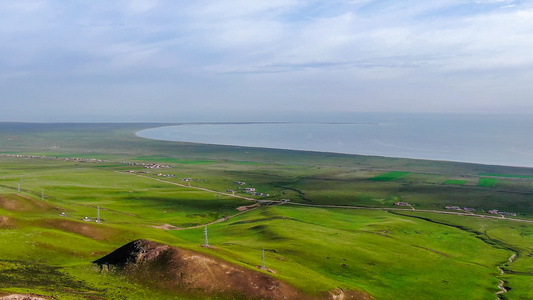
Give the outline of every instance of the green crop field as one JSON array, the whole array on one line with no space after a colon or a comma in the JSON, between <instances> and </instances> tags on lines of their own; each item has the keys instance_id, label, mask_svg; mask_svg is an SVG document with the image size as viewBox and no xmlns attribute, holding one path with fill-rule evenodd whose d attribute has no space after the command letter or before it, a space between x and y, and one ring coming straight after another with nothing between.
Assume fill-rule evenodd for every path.
<instances>
[{"instance_id":1,"label":"green crop field","mask_svg":"<svg viewBox=\"0 0 533 300\"><path fill-rule=\"evenodd\" d=\"M411 172L404 172L392 171L394 172L390 172L373 177L371 180L378 181L390 181L395 180L399 178L403 177L409 174Z\"/></svg>"},{"instance_id":2,"label":"green crop field","mask_svg":"<svg viewBox=\"0 0 533 300\"><path fill-rule=\"evenodd\" d=\"M469 181L463 180L447 180L442 184L457 185L463 185L467 183Z\"/></svg>"},{"instance_id":3,"label":"green crop field","mask_svg":"<svg viewBox=\"0 0 533 300\"><path fill-rule=\"evenodd\" d=\"M479 181L478 186L483 187L493 187L496 183L498 180L495 178L485 178L483 177L479 179Z\"/></svg>"},{"instance_id":4,"label":"green crop field","mask_svg":"<svg viewBox=\"0 0 533 300\"><path fill-rule=\"evenodd\" d=\"M211 257L254 273L262 274L289 285L311 298L332 299L333 291L344 291L346 299L518 299L533 299L533 188L528 179L533 173L532 169L321 153L180 143L146 140L135 136L133 132L159 124L5 124L0 124L0 286L0 296L31 293L58 299L244 299L243 295L187 288L181 285L162 286L111 266L102 269L91 262L136 239L146 239ZM481 178L479 174L517 174L520 178ZM476 212L449 211L444 206L475 207ZM163 280L170 275L154 269L147 276ZM504 217L486 213L491 208L515 214ZM205 224L208 230L210 247L202 247ZM266 271L259 269L264 248ZM500 279L507 292L498 296ZM263 195L253 195L244 188L254 188ZM166 164L171 168L156 168L151 164ZM407 202L411 207L395 206L396 202ZM96 223L98 208L101 224Z\"/></svg>"}]
</instances>

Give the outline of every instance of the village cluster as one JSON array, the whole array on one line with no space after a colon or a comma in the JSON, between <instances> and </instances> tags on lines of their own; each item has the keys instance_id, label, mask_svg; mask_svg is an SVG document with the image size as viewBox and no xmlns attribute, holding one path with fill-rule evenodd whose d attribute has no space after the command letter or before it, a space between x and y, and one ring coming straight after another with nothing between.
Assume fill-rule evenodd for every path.
<instances>
[{"instance_id":1,"label":"village cluster","mask_svg":"<svg viewBox=\"0 0 533 300\"><path fill-rule=\"evenodd\" d=\"M450 210L456 210L470 212L474 212L477 210L474 208L469 208L467 207L461 208L457 206L445 206L445 209ZM505 212L494 209L487 212L490 214L495 214L503 216L516 216L517 214L513 212ZM483 210L482 210L483 212L485 211Z\"/></svg>"},{"instance_id":2,"label":"village cluster","mask_svg":"<svg viewBox=\"0 0 533 300\"><path fill-rule=\"evenodd\" d=\"M167 168L171 168L173 167L169 165L157 164L151 163L147 163L129 162L124 161L120 162L120 163L128 165L137 166L142 166L143 168L152 169Z\"/></svg>"},{"instance_id":3,"label":"village cluster","mask_svg":"<svg viewBox=\"0 0 533 300\"><path fill-rule=\"evenodd\" d=\"M458 206L445 206L444 208L447 210L454 210L468 212L474 212L478 211L475 208L465 207L462 208ZM493 209L488 211L489 214L495 214L503 216L516 216L517 214L513 212L506 212ZM395 205L398 206L410 206L409 203L405 202L396 202ZM485 212L484 210L481 211Z\"/></svg>"},{"instance_id":4,"label":"village cluster","mask_svg":"<svg viewBox=\"0 0 533 300\"><path fill-rule=\"evenodd\" d=\"M46 156L28 155L8 154L1 154L1 156L6 157L26 158L35 159L44 159L63 160L67 161L86 162L107 162L106 160L91 158L79 158L65 157L61 157L53 156L55 157Z\"/></svg>"},{"instance_id":5,"label":"village cluster","mask_svg":"<svg viewBox=\"0 0 533 300\"><path fill-rule=\"evenodd\" d=\"M460 208L459 206L445 206L445 209L450 210L456 210L468 212L475 212L476 210L475 208L471 208L467 207Z\"/></svg>"},{"instance_id":6,"label":"village cluster","mask_svg":"<svg viewBox=\"0 0 533 300\"><path fill-rule=\"evenodd\" d=\"M261 196L265 197L270 196L268 195L270 194L257 192L255 188L250 187L242 189L242 187L240 186L246 185L246 182L236 181L235 180L234 184L239 185L238 190L240 190L244 192L245 193L255 196ZM237 191L230 189L229 189L225 191L233 194Z\"/></svg>"}]
</instances>

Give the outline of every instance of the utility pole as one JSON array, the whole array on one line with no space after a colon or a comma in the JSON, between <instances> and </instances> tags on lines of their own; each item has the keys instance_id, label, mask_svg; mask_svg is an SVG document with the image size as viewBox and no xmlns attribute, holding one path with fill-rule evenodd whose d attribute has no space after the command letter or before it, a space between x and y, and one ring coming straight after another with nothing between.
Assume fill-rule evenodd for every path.
<instances>
[{"instance_id":1,"label":"utility pole","mask_svg":"<svg viewBox=\"0 0 533 300\"><path fill-rule=\"evenodd\" d=\"M97 218L96 222L99 223L100 223L100 209L98 205L97 210Z\"/></svg>"},{"instance_id":2,"label":"utility pole","mask_svg":"<svg viewBox=\"0 0 533 300\"><path fill-rule=\"evenodd\" d=\"M207 224L204 228L204 235L205 239L204 246L207 246L205 247L209 246L208 241Z\"/></svg>"},{"instance_id":3,"label":"utility pole","mask_svg":"<svg viewBox=\"0 0 533 300\"><path fill-rule=\"evenodd\" d=\"M20 183L19 182L17 186L17 190L20 194Z\"/></svg>"},{"instance_id":4,"label":"utility pole","mask_svg":"<svg viewBox=\"0 0 533 300\"><path fill-rule=\"evenodd\" d=\"M261 266L264 270L265 268L265 251L263 246L262 253L262 262Z\"/></svg>"}]
</instances>

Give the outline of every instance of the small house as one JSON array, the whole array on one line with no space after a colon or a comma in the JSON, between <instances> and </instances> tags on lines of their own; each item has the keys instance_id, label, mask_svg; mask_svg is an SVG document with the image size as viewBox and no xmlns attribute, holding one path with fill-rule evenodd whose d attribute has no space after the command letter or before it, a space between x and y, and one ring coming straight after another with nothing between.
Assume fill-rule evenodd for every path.
<instances>
[{"instance_id":1,"label":"small house","mask_svg":"<svg viewBox=\"0 0 533 300\"><path fill-rule=\"evenodd\" d=\"M461 208L457 206L445 206L445 209L450 210L461 210Z\"/></svg>"}]
</instances>

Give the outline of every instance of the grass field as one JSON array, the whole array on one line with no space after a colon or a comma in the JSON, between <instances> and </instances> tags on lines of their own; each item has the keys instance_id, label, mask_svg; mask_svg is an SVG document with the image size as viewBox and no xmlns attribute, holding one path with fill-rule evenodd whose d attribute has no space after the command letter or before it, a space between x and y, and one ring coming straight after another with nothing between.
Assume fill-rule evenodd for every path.
<instances>
[{"instance_id":1,"label":"grass field","mask_svg":"<svg viewBox=\"0 0 533 300\"><path fill-rule=\"evenodd\" d=\"M491 218L472 217L424 212L419 210L444 211L446 205L479 208L476 214L485 216L482 210L495 209L519 213L516 219L533 220L532 170L517 168L262 149L151 141L135 137L133 131L154 125L127 124L63 125L0 124L0 201L0 296L15 293L32 293L64 299L193 299L199 296L161 289L116 272L102 272L90 262L135 239L147 239L208 254L239 266L255 271L261 263L261 249L266 249L266 266L276 272L270 275L312 295L322 295L334 289L367 293L377 299L495 299L500 278L509 290L500 299L533 299L533 223ZM227 190L235 190L235 196L273 201L291 199L287 204L260 207L233 217L240 212L237 208L256 203L250 200L234 197ZM122 163L126 162L170 164L172 168L149 169L142 166ZM203 241L203 225L218 221L208 227L210 248L198 247ZM409 202L415 209L392 210L399 201ZM480 174L517 174L521 178L501 176L494 178L480 177ZM247 186L270 196L253 196L243 191ZM311 207L302 205L334 205L360 208ZM94 223L99 206L102 224ZM508 260L513 254L517 255L511 264ZM86 216L94 222L82 221Z\"/></svg>"},{"instance_id":2,"label":"grass field","mask_svg":"<svg viewBox=\"0 0 533 300\"><path fill-rule=\"evenodd\" d=\"M485 178L483 177L479 179L479 181L478 186L483 187L494 187L498 180L495 178Z\"/></svg>"},{"instance_id":3,"label":"grass field","mask_svg":"<svg viewBox=\"0 0 533 300\"><path fill-rule=\"evenodd\" d=\"M463 185L467 183L467 181L465 180L447 180L443 183L445 184L452 185Z\"/></svg>"},{"instance_id":4,"label":"grass field","mask_svg":"<svg viewBox=\"0 0 533 300\"><path fill-rule=\"evenodd\" d=\"M168 163L189 164L206 164L213 163L213 161L203 160L189 160L173 158L169 157L159 156L140 156L138 157L134 157L133 160L140 161L154 161Z\"/></svg>"},{"instance_id":5,"label":"grass field","mask_svg":"<svg viewBox=\"0 0 533 300\"><path fill-rule=\"evenodd\" d=\"M407 175L411 173L409 172L404 172L392 171L394 172L390 172L383 174L379 175L375 177L371 178L371 180L376 181L390 181L395 180L402 177Z\"/></svg>"},{"instance_id":6,"label":"grass field","mask_svg":"<svg viewBox=\"0 0 533 300\"><path fill-rule=\"evenodd\" d=\"M495 174L481 173L478 175L488 177L496 177L513 178L518 178L533 179L533 176L521 175L503 174Z\"/></svg>"}]
</instances>

